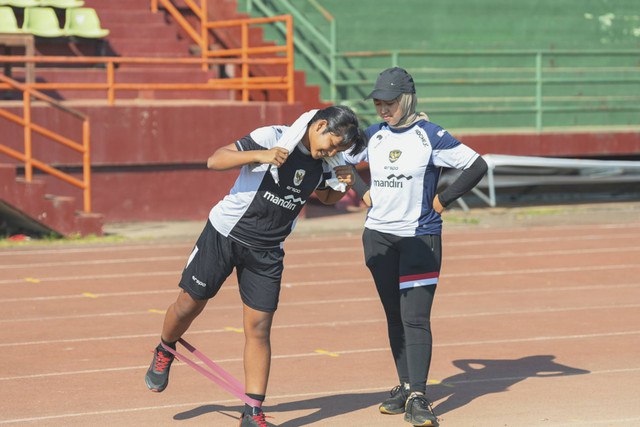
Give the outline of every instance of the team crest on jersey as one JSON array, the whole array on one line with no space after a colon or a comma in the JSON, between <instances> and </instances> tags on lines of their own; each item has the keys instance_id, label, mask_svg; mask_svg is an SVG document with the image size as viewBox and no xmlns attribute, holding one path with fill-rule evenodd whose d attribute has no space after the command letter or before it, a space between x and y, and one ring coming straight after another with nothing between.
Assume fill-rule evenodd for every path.
<instances>
[{"instance_id":1,"label":"team crest on jersey","mask_svg":"<svg viewBox=\"0 0 640 427\"><path fill-rule=\"evenodd\" d=\"M303 169L299 169L295 171L294 178L294 184L295 186L299 186L302 182L304 178L306 171Z\"/></svg>"},{"instance_id":2,"label":"team crest on jersey","mask_svg":"<svg viewBox=\"0 0 640 427\"><path fill-rule=\"evenodd\" d=\"M398 160L402 153L400 150L393 150L389 152L389 161L392 163Z\"/></svg>"}]
</instances>

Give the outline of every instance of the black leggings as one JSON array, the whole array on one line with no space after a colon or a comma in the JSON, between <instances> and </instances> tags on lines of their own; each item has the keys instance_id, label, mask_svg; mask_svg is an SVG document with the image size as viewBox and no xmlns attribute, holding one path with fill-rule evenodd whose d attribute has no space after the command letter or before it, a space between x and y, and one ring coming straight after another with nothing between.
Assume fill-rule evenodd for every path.
<instances>
[{"instance_id":1,"label":"black leggings","mask_svg":"<svg viewBox=\"0 0 640 427\"><path fill-rule=\"evenodd\" d=\"M432 337L430 321L431 309L437 285L433 284L400 289L400 277L420 275L427 273L439 273L441 261L441 240L439 235L432 235L409 237L401 237L366 229L363 235L363 242L366 263L371 272L386 315L390 345L400 382L409 383L412 391L425 392L432 352Z\"/></svg>"}]
</instances>

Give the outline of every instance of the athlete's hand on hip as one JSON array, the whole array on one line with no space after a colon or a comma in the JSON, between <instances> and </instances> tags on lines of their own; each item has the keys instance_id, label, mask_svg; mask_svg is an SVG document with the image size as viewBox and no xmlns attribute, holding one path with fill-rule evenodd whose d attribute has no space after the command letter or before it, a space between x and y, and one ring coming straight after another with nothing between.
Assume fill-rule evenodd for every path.
<instances>
[{"instance_id":1,"label":"athlete's hand on hip","mask_svg":"<svg viewBox=\"0 0 640 427\"><path fill-rule=\"evenodd\" d=\"M257 163L265 163L272 164L279 167L285 162L289 154L288 150L281 147L273 147L268 150L259 150L257 153Z\"/></svg>"},{"instance_id":2,"label":"athlete's hand on hip","mask_svg":"<svg viewBox=\"0 0 640 427\"><path fill-rule=\"evenodd\" d=\"M440 201L439 196L440 195L436 195L434 198L433 203L433 208L438 214L442 214L445 208Z\"/></svg>"},{"instance_id":3,"label":"athlete's hand on hip","mask_svg":"<svg viewBox=\"0 0 640 427\"><path fill-rule=\"evenodd\" d=\"M340 166L336 166L334 169L337 178L340 182L344 183L349 186L352 186L355 181L354 173L352 166L346 165L342 165Z\"/></svg>"}]
</instances>

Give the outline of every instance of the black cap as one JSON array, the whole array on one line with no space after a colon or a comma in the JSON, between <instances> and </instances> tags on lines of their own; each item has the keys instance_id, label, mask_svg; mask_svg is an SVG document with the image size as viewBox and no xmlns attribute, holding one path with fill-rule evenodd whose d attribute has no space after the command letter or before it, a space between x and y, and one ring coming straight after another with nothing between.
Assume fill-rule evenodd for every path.
<instances>
[{"instance_id":1,"label":"black cap","mask_svg":"<svg viewBox=\"0 0 640 427\"><path fill-rule=\"evenodd\" d=\"M389 101L394 99L404 93L415 93L415 86L412 76L404 69L398 67L394 67L382 71L378 77L374 90L364 99L379 99L385 101Z\"/></svg>"}]
</instances>

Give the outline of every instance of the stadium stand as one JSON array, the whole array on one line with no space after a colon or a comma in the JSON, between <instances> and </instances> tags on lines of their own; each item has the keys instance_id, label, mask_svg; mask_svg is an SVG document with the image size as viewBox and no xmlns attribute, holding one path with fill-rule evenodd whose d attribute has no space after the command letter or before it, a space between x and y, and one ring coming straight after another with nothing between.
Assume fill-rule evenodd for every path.
<instances>
[{"instance_id":1,"label":"stadium stand","mask_svg":"<svg viewBox=\"0 0 640 427\"><path fill-rule=\"evenodd\" d=\"M380 70L395 65L406 67L416 79L421 109L429 111L434 120L457 130L529 129L536 130L570 126L637 126L640 100L640 70L636 61L640 44L636 2L632 0L568 0L564 1L540 0L517 4L507 0L434 0L427 4L418 0L406 0L400 9L391 3L373 2L366 8L359 7L357 3L334 0L323 1L321 10L315 0L293 2L286 0L249 0L241 5L255 16L292 12L298 18L296 67L307 71L309 81L321 85L323 99L353 105L367 123L376 119L370 103L361 101ZM275 31L268 31L267 38L277 39L280 35Z\"/></svg>"},{"instance_id":2,"label":"stadium stand","mask_svg":"<svg viewBox=\"0 0 640 427\"><path fill-rule=\"evenodd\" d=\"M40 37L52 38L65 36L65 33L61 27L57 16L53 8L45 7L27 7L24 11L24 22L22 27L23 31Z\"/></svg>"},{"instance_id":3,"label":"stadium stand","mask_svg":"<svg viewBox=\"0 0 640 427\"><path fill-rule=\"evenodd\" d=\"M14 12L12 8L7 6L0 6L0 33L7 33L11 34L22 33L22 29L19 27L17 19Z\"/></svg>"},{"instance_id":4,"label":"stadium stand","mask_svg":"<svg viewBox=\"0 0 640 427\"><path fill-rule=\"evenodd\" d=\"M40 6L45 7L52 7L61 9L78 8L83 6L85 2L82 0L40 0Z\"/></svg>"},{"instance_id":5,"label":"stadium stand","mask_svg":"<svg viewBox=\"0 0 640 427\"><path fill-rule=\"evenodd\" d=\"M20 8L35 7L40 5L40 4L39 0L3 0L1 4L17 7L15 8Z\"/></svg>"},{"instance_id":6,"label":"stadium stand","mask_svg":"<svg viewBox=\"0 0 640 427\"><path fill-rule=\"evenodd\" d=\"M103 38L109 35L109 30L101 27L100 20L94 8L68 8L66 11L66 15L64 31L67 36L72 36L88 38Z\"/></svg>"},{"instance_id":7,"label":"stadium stand","mask_svg":"<svg viewBox=\"0 0 640 427\"><path fill-rule=\"evenodd\" d=\"M97 58L80 39L76 50L69 48L71 37L48 38L36 37L37 80L32 86L63 107L71 107L91 119L91 164L92 212L98 212L110 221L127 220L198 219L206 217L206 206L194 206L191 202L204 194L213 199L226 192L233 179L221 173L213 183L203 163L216 146L229 143L254 127L270 123L288 123L305 109L321 107L318 88L305 85L303 72L294 73L295 89L301 96L289 103L283 83L278 90L268 90L268 85L251 91L248 103L241 101L240 82L213 91L221 79L239 82L236 65L215 65L203 70L195 44L164 8L153 14L148 0L112 0L108 2L86 0L85 7L95 9L102 28L107 30L108 56ZM40 101L31 103L29 117L21 117L23 108L16 100L0 105L0 116L11 120L0 120L5 151L20 157L26 133L21 124L30 129L32 156L41 165L55 165L61 172L79 181L83 174L81 166L64 147L71 141L79 141L84 132L69 124L69 118L55 114ZM2 177L0 189L10 189L2 198L44 209L42 203L22 198L27 192L40 199L44 192L57 195L54 204L67 213L57 213L59 219L81 209L82 199L73 188L32 166L35 185L15 185L20 176L28 167L3 156L2 163L10 164ZM213 28L209 46L214 52L240 48L240 31ZM240 21L248 16L237 13L235 2L214 3L209 12L211 21L227 20ZM26 79L20 56L4 56L5 64L13 65L16 82L0 78L0 92L19 87ZM251 46L263 46L267 51L275 49L275 43L262 40L262 30L257 26L249 30ZM282 67L269 65L269 55L259 54L262 65L252 68L252 75L259 77ZM62 30L70 24L65 16L71 9L53 8ZM62 146L53 146L45 141L55 129ZM196 27L195 15L186 13L187 20ZM214 85L201 89L188 89L194 85L207 86L212 80ZM23 9L16 8L19 24ZM15 99L31 98L18 92ZM112 94L109 85L118 85ZM188 12L182 4L180 12ZM16 198L15 190L23 195ZM47 217L57 216L50 212Z\"/></svg>"},{"instance_id":8,"label":"stadium stand","mask_svg":"<svg viewBox=\"0 0 640 427\"><path fill-rule=\"evenodd\" d=\"M209 207L200 202L204 193L212 200L225 194L233 179L220 174L213 183L202 163L215 147L230 142L263 123L289 123L303 111L333 102L350 103L367 120L367 111L358 103L380 70L399 61L417 76L422 105L435 121L449 128L481 153L552 156L634 155L640 153L640 132L627 129L637 125L638 93L637 37L633 38L632 21L622 19L633 12L630 0L538 1L517 5L507 0L432 0L426 10L423 0L407 0L403 7L377 0L364 9L356 2L329 0L318 1L208 0L207 18L212 22L239 21L250 16L281 15L281 10L264 11L263 5L295 5L298 10L294 16L297 46L294 102L289 104L285 90L258 89L250 90L249 103L241 102L246 93L231 84L219 90L201 90L212 82L239 82L241 66L224 62L221 56L204 69L198 63L203 51L162 0L157 13L152 12L154 0L85 0L83 7L95 9L102 29L108 30L105 57L94 58L94 44L80 37L72 44L69 37L36 37L37 77L35 84L43 93L91 118L91 154L94 209L110 221L205 218ZM211 27L205 51L241 50L242 38L240 28ZM281 24L252 26L247 32L251 47L275 49L287 26ZM59 148L41 152L43 161L60 164L70 175L80 175L80 165ZM32 121L65 130L68 119L53 116L47 107L34 103ZM191 6L203 1L170 0L188 24L197 29L199 18ZM252 66L249 76L276 80L284 65L263 63ZM23 128L0 121L0 131L16 147L22 146ZM7 60L18 83L27 80L27 67ZM69 8L50 6L63 33ZM47 178L48 191L68 197L70 192ZM32 6L15 6L12 1L18 25ZM141 57L159 60L152 69L134 59ZM20 113L22 104L7 104L6 112ZM585 130L585 125L603 128L607 131ZM33 147L42 147L38 136ZM607 15L613 7L616 19ZM59 63L43 62L55 57Z\"/></svg>"}]
</instances>

